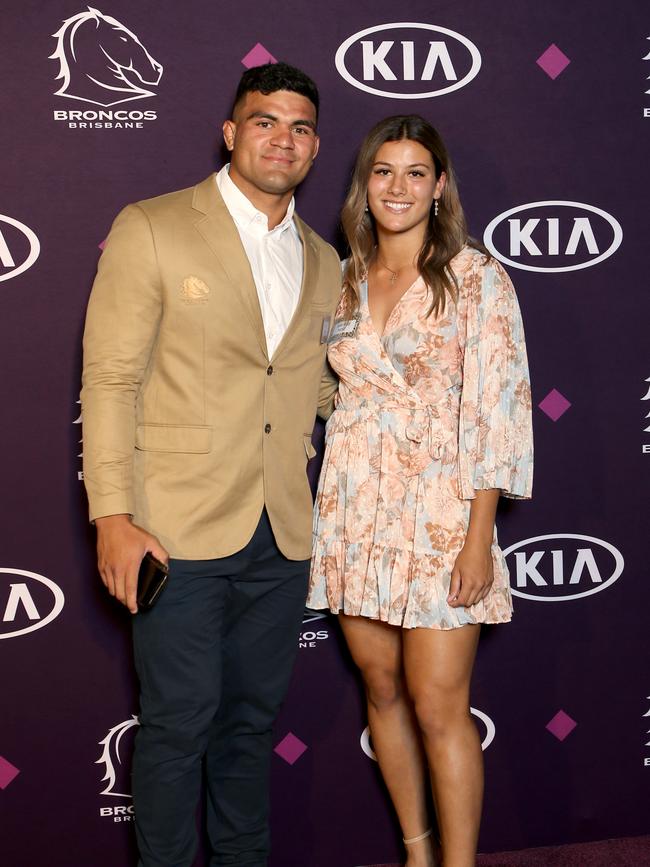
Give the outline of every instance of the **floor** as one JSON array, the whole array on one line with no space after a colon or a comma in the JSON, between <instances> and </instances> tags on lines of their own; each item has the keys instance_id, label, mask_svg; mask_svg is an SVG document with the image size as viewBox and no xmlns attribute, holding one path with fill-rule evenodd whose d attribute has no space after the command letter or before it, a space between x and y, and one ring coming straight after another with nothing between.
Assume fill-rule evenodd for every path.
<instances>
[{"instance_id":1,"label":"floor","mask_svg":"<svg viewBox=\"0 0 650 867\"><path fill-rule=\"evenodd\" d=\"M650 867L650 836L600 841L588 843L530 849L522 851L478 855L476 867ZM400 867L395 864L378 865L367 867Z\"/></svg>"}]
</instances>

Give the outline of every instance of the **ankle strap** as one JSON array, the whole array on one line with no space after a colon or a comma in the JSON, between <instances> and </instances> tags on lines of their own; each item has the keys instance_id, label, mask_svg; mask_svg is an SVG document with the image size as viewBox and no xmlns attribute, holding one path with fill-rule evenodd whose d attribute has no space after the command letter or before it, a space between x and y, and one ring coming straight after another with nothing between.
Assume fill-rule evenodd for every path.
<instances>
[{"instance_id":1,"label":"ankle strap","mask_svg":"<svg viewBox=\"0 0 650 867\"><path fill-rule=\"evenodd\" d=\"M427 838L432 835L432 828L430 828L418 836L410 838L403 838L403 843L406 845L413 844L421 841Z\"/></svg>"}]
</instances>

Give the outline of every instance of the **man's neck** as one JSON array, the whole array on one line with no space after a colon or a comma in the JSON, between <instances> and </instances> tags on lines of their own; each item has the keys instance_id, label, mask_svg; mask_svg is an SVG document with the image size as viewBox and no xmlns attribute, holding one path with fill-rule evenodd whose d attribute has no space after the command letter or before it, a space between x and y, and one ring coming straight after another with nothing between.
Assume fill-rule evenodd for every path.
<instances>
[{"instance_id":1,"label":"man's neck","mask_svg":"<svg viewBox=\"0 0 650 867\"><path fill-rule=\"evenodd\" d=\"M234 183L243 195L260 211L267 216L269 231L281 223L285 216L294 191L290 190L283 194L276 194L266 193L248 182L231 167L229 173L230 180Z\"/></svg>"}]
</instances>

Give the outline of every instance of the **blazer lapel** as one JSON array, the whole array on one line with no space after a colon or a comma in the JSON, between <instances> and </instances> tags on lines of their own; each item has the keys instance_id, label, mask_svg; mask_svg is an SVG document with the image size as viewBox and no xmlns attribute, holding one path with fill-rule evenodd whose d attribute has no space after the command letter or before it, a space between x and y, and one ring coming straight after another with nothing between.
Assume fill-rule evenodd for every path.
<instances>
[{"instance_id":1,"label":"blazer lapel","mask_svg":"<svg viewBox=\"0 0 650 867\"><path fill-rule=\"evenodd\" d=\"M303 316L309 311L315 287L317 283L319 267L319 255L310 230L296 215L295 220L303 247L303 270L301 288L298 304L287 329L272 358L277 358L290 344Z\"/></svg>"},{"instance_id":2,"label":"blazer lapel","mask_svg":"<svg viewBox=\"0 0 650 867\"><path fill-rule=\"evenodd\" d=\"M256 337L264 354L268 358L267 346L259 300L251 268L235 224L226 207L216 185L214 173L195 187L192 205L194 209L202 214L195 224L197 229L218 259L231 284L240 295Z\"/></svg>"}]
</instances>

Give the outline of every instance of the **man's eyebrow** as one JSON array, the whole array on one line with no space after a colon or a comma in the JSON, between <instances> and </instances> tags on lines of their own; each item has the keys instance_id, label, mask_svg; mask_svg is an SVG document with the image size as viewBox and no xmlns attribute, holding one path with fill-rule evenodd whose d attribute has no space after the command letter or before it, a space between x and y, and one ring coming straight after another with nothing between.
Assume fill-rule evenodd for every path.
<instances>
[{"instance_id":1,"label":"man's eyebrow","mask_svg":"<svg viewBox=\"0 0 650 867\"><path fill-rule=\"evenodd\" d=\"M255 118L263 118L268 119L273 121L277 121L278 119L277 117L271 114L259 111L257 111L250 114L246 119L249 120Z\"/></svg>"},{"instance_id":2,"label":"man's eyebrow","mask_svg":"<svg viewBox=\"0 0 650 867\"><path fill-rule=\"evenodd\" d=\"M249 120L255 118L267 119L276 122L279 120L277 116L261 111L257 111L250 114L246 119ZM291 122L290 126L307 126L315 132L316 130L316 125L313 121L305 119L298 119Z\"/></svg>"}]
</instances>

